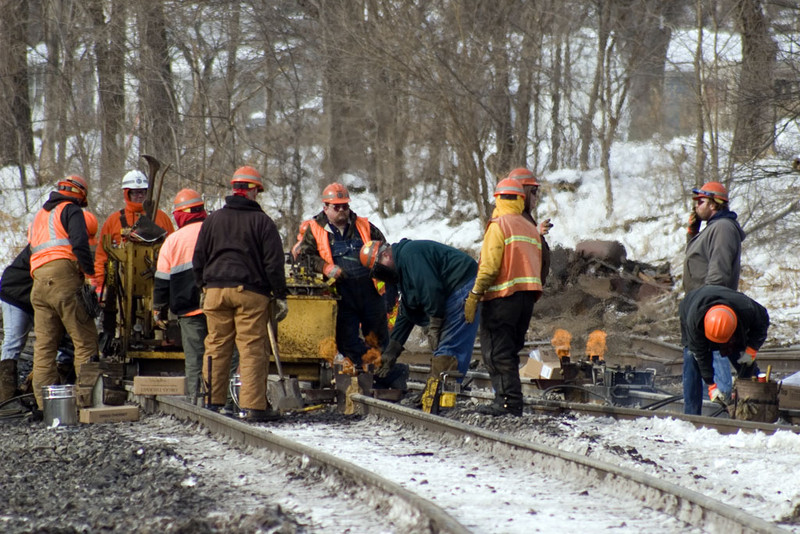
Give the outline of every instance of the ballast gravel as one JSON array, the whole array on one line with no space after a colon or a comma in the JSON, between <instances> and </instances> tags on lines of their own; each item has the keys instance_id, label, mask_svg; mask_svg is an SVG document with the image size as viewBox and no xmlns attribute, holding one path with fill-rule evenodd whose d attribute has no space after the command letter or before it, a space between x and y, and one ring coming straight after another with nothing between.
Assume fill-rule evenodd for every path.
<instances>
[{"instance_id":1,"label":"ballast gravel","mask_svg":"<svg viewBox=\"0 0 800 534\"><path fill-rule=\"evenodd\" d=\"M304 528L278 505L266 503L236 510L226 509L228 486L221 487L200 477L174 446L156 441L131 439L129 429L142 423L97 424L47 429L41 422L32 424L22 419L0 420L0 531L9 534L33 532L37 533L110 532L166 533L257 532L283 533L304 532Z\"/></svg>"}]
</instances>

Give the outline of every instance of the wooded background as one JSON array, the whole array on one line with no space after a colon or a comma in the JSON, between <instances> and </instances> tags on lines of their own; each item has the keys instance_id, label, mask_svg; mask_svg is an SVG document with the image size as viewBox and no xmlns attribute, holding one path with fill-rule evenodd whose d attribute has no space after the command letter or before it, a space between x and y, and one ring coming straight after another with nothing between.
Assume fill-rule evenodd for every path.
<instances>
[{"instance_id":1,"label":"wooded background","mask_svg":"<svg viewBox=\"0 0 800 534\"><path fill-rule=\"evenodd\" d=\"M144 170L139 154L148 153L173 166L162 195L162 209L180 187L192 187L214 197L223 195L233 170L244 163L258 167L267 179L284 235L292 235L304 211L305 188L318 189L350 172L365 179L364 194L373 194L383 215L399 213L414 186L427 183L447 193L449 207L465 200L474 202L482 221L491 213L490 194L499 175L524 164L539 174L563 168L603 168L608 211L614 205L609 163L612 144L620 140L666 140L678 134L695 140L684 156L691 159L686 180L697 184L713 179L729 183L737 171L774 152L777 129L795 123L800 109L800 10L796 1L770 0L341 0L162 1L158 0L0 0L0 166L18 166L22 188L53 183L64 174L79 173L91 183L90 201L101 216L121 206L120 177L133 166ZM690 65L672 65L666 52L677 31L695 38ZM741 54L724 52L730 36L739 38Z\"/></svg>"}]
</instances>

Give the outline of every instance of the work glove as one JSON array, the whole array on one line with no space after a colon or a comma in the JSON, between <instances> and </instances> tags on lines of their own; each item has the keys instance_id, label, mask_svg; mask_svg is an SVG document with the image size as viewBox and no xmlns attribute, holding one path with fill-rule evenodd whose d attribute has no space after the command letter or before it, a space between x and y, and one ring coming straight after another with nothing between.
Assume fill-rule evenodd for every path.
<instances>
[{"instance_id":1,"label":"work glove","mask_svg":"<svg viewBox=\"0 0 800 534\"><path fill-rule=\"evenodd\" d=\"M748 378L752 377L755 366L755 362L757 354L757 350L751 347L747 347L744 353L740 355L737 362L739 366L737 374L739 378Z\"/></svg>"},{"instance_id":2,"label":"work glove","mask_svg":"<svg viewBox=\"0 0 800 534\"><path fill-rule=\"evenodd\" d=\"M724 406L727 406L729 402L725 393L718 389L716 382L708 387L708 391L709 399L713 402L719 403Z\"/></svg>"},{"instance_id":3,"label":"work glove","mask_svg":"<svg viewBox=\"0 0 800 534\"><path fill-rule=\"evenodd\" d=\"M756 358L757 354L757 350L751 347L747 347L744 353L739 356L737 363L744 365L746 364L750 364L752 365Z\"/></svg>"},{"instance_id":4,"label":"work glove","mask_svg":"<svg viewBox=\"0 0 800 534\"><path fill-rule=\"evenodd\" d=\"M273 315L277 323L284 320L287 316L289 311L288 304L286 299L273 299Z\"/></svg>"},{"instance_id":5,"label":"work glove","mask_svg":"<svg viewBox=\"0 0 800 534\"><path fill-rule=\"evenodd\" d=\"M434 352L437 350L441 333L441 329L445 318L437 317L431 317L427 330L427 337L430 349Z\"/></svg>"},{"instance_id":6,"label":"work glove","mask_svg":"<svg viewBox=\"0 0 800 534\"><path fill-rule=\"evenodd\" d=\"M323 269L323 274L331 279L336 279L345 278L346 274L342 268L337 265L333 264L326 264Z\"/></svg>"},{"instance_id":7,"label":"work glove","mask_svg":"<svg viewBox=\"0 0 800 534\"><path fill-rule=\"evenodd\" d=\"M464 312L465 318L467 323L473 323L475 319L477 308L481 298L481 295L470 291L465 301L464 308Z\"/></svg>"},{"instance_id":8,"label":"work glove","mask_svg":"<svg viewBox=\"0 0 800 534\"><path fill-rule=\"evenodd\" d=\"M162 330L167 330L167 321L163 318L163 314L162 310L154 309L153 311L152 309L153 324L158 328Z\"/></svg>"},{"instance_id":9,"label":"work glove","mask_svg":"<svg viewBox=\"0 0 800 534\"><path fill-rule=\"evenodd\" d=\"M550 219L546 219L540 223L538 228L539 234L543 236L548 234L550 229L554 226L553 225L550 221Z\"/></svg>"},{"instance_id":10,"label":"work glove","mask_svg":"<svg viewBox=\"0 0 800 534\"><path fill-rule=\"evenodd\" d=\"M693 208L690 214L689 219L689 223L687 229L687 233L689 238L690 238L698 234L699 232L702 221L698 216L696 210Z\"/></svg>"},{"instance_id":11,"label":"work glove","mask_svg":"<svg viewBox=\"0 0 800 534\"><path fill-rule=\"evenodd\" d=\"M382 379L386 377L395 363L404 348L400 343L393 339L390 339L386 348L381 355L381 365L374 375Z\"/></svg>"}]
</instances>

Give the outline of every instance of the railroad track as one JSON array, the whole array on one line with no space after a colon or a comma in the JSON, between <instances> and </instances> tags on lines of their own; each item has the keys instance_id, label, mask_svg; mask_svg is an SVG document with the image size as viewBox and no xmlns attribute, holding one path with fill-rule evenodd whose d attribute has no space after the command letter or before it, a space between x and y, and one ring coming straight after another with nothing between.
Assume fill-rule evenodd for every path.
<instances>
[{"instance_id":1,"label":"railroad track","mask_svg":"<svg viewBox=\"0 0 800 534\"><path fill-rule=\"evenodd\" d=\"M417 525L413 531L438 533L466 534L470 531L435 504L370 471L315 449L273 434L263 427L248 424L193 405L177 397L161 396L134 396L129 393L138 404L147 412L158 412L175 416L180 419L200 423L216 435L224 436L241 445L266 449L279 454L301 458L304 467L310 466L334 473L342 479L354 485L365 486L376 492L381 492L387 508L391 506L392 500L401 499L417 517Z\"/></svg>"},{"instance_id":2,"label":"railroad track","mask_svg":"<svg viewBox=\"0 0 800 534\"><path fill-rule=\"evenodd\" d=\"M515 458L519 466L534 466L548 476L570 479L586 479L602 485L604 490L616 495L625 495L633 499L643 508L650 508L697 528L730 533L747 532L785 532L776 525L694 491L627 468L614 465L555 448L535 444L502 434L359 395L351 397L363 412L392 423L430 431L432 436L446 434L454 446L488 452L493 456L503 453ZM171 414L181 419L199 422L216 434L223 435L241 444L268 449L279 453L303 458L303 463L334 472L355 484L373 486L389 501L400 499L418 514L418 530L429 532L469 532L465 526L438 506L412 492L365 469L334 456L277 435L266 427L248 425L170 397L136 397L137 401L147 410Z\"/></svg>"}]
</instances>

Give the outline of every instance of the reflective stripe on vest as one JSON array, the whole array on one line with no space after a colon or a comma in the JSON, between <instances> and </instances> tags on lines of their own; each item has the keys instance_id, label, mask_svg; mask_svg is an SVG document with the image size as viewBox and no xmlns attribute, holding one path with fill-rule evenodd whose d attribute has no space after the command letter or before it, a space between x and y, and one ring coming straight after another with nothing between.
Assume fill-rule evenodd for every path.
<instances>
[{"instance_id":1,"label":"reflective stripe on vest","mask_svg":"<svg viewBox=\"0 0 800 534\"><path fill-rule=\"evenodd\" d=\"M541 276L541 240L535 226L525 219L522 215L512 214L503 216L490 220L499 226L504 236L504 249L499 273L493 285L489 287L484 295L484 300L509 296L518 291L542 291Z\"/></svg>"},{"instance_id":2,"label":"reflective stripe on vest","mask_svg":"<svg viewBox=\"0 0 800 534\"><path fill-rule=\"evenodd\" d=\"M36 269L46 263L59 259L66 259L77 261L77 257L74 255L67 230L63 226L61 219L61 214L69 202L61 202L51 211L40 209L36 215L29 231L29 242L31 246L31 274Z\"/></svg>"},{"instance_id":3,"label":"reflective stripe on vest","mask_svg":"<svg viewBox=\"0 0 800 534\"><path fill-rule=\"evenodd\" d=\"M328 264L334 264L328 232L313 219L309 223L308 227L310 228L315 239L320 257ZM355 225L363 244L371 240L371 232L370 225L367 218L363 217L356 217ZM379 294L383 295L385 292L385 284L375 279L372 279L374 285Z\"/></svg>"}]
</instances>

